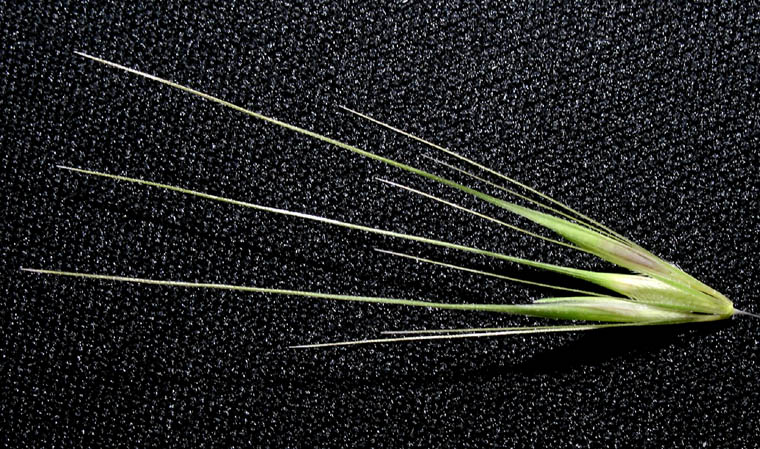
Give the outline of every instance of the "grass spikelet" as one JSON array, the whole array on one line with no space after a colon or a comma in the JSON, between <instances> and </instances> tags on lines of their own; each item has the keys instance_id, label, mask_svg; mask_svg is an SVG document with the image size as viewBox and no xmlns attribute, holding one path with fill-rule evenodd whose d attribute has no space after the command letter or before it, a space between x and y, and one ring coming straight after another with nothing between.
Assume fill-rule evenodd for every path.
<instances>
[{"instance_id":1,"label":"grass spikelet","mask_svg":"<svg viewBox=\"0 0 760 449\"><path fill-rule=\"evenodd\" d=\"M526 259L436 239L366 226L321 216L256 204L148 180L116 175L81 168L59 167L74 173L163 189L206 200L221 202L265 212L357 230L495 258L516 264L582 280L606 291L605 293L500 275L406 254L377 249L385 254L504 280L549 288L566 295L539 299L530 304L458 304L412 299L362 296L225 284L195 283L172 280L148 279L50 269L22 269L32 273L189 288L227 289L246 292L296 296L314 299L374 303L468 311L480 311L584 322L580 323L530 327L397 331L386 337L356 341L313 344L294 346L300 348L411 341L491 337L521 334L584 331L609 328L683 324L722 320L737 315L756 315L734 309L732 302L719 292L602 224L543 193L443 147L344 106L345 111L426 145L445 156L455 159L458 165L430 158L432 162L457 171L467 178L496 187L505 197L498 197L423 169L411 166L309 130L257 113L202 92L155 76L83 53L76 53L82 57L167 85L264 121L333 145L441 184L507 211L522 220L538 225L554 235L548 236L492 217L421 191L387 180L380 181L501 226L569 249L591 254L631 272L626 274L585 270Z\"/></svg>"}]
</instances>

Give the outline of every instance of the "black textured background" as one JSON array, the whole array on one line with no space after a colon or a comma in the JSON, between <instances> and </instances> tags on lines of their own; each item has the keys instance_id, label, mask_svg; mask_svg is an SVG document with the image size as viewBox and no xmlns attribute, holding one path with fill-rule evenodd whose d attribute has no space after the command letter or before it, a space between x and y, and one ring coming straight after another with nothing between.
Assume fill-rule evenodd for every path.
<instances>
[{"instance_id":1,"label":"black textured background","mask_svg":"<svg viewBox=\"0 0 760 449\"><path fill-rule=\"evenodd\" d=\"M446 145L562 199L619 230L728 295L740 309L759 312L759 92L760 16L755 2L608 4L604 2L501 2L470 4L407 1L270 5L214 2L126 4L12 2L1 7L2 262L4 274L0 361L0 441L8 446L75 447L89 444L136 447L756 447L760 417L759 321L745 318L711 326L320 350L287 350L287 345L377 336L382 330L523 324L537 321L502 316L73 280L19 272L20 266L452 301L527 301L546 292L392 258L371 251L378 247L412 252L509 274L522 270L484 259L203 201L148 188L81 176L53 168L63 164L152 179L250 201L441 238L538 259L605 269L605 263L526 238L376 182L374 176L404 181L470 205L472 201L347 152L256 121L229 110L75 56L81 50L197 87L239 104L420 166L431 167L426 148L341 112L336 105L350 106Z\"/></svg>"}]
</instances>

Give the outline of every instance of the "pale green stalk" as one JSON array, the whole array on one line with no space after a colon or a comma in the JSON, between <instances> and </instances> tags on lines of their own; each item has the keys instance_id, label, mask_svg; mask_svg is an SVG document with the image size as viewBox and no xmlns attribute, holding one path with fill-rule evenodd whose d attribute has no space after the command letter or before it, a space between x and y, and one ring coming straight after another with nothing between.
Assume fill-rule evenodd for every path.
<instances>
[{"instance_id":1,"label":"pale green stalk","mask_svg":"<svg viewBox=\"0 0 760 449\"><path fill-rule=\"evenodd\" d=\"M515 278L394 252L382 252L440 266L532 285L583 294L579 296L543 298L531 304L469 304L336 294L286 289L148 279L57 270L25 269L32 272L74 277L189 288L209 288L347 301L473 311L495 312L564 320L593 321L603 323L529 327L396 332L406 336L301 346L296 347L321 347L353 344L501 336L505 335L594 330L615 327L663 325L704 322L725 319L735 314L753 315L735 310L732 303L720 293L593 219L530 187L454 152L351 109L343 109L424 144L524 190L526 195L503 187L475 174L441 161L435 161L472 179L496 187L508 195L528 202L546 212L519 205L443 177L255 112L182 85L79 52L81 56L167 85L220 104L253 117L311 137L450 187L544 227L567 241L550 238L409 187L385 180L381 181L508 228L549 242L589 253L638 274L625 274L584 270L530 260L425 237L385 230L324 217L241 201L162 183L76 168L60 167L75 172L160 188L205 199L351 229L468 252L577 278L607 289L611 293L604 294Z\"/></svg>"}]
</instances>

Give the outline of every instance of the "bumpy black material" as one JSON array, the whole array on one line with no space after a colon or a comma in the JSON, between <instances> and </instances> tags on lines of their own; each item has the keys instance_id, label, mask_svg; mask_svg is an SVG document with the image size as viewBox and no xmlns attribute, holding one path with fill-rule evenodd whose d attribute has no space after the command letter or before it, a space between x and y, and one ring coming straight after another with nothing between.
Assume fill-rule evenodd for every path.
<instances>
[{"instance_id":1,"label":"bumpy black material","mask_svg":"<svg viewBox=\"0 0 760 449\"><path fill-rule=\"evenodd\" d=\"M20 266L448 301L524 302L548 293L374 253L375 247L415 253L508 274L522 274L518 268L486 260L193 199L152 189L85 177L55 169L56 163L142 177L254 202L460 242L532 258L601 269L604 263L521 236L376 182L375 177L396 179L471 206L472 201L384 166L73 55L76 49L176 80L254 109L422 167L436 168L423 154L440 155L340 111L338 105L349 106L445 145L553 195L608 224L726 294L741 309L758 312L759 261L759 10L748 2L720 6L650 2L629 6L592 2L479 4L407 2L305 5L171 5L81 2L40 6L15 1L1 7L0 71L3 209L1 257L4 274L0 335L0 441L10 447L79 447L87 445L137 447L753 447L760 418L758 351L760 322L745 317L716 325L324 350L287 350L287 345L379 336L382 330L507 325L538 322L510 317L74 280L19 272Z\"/></svg>"}]
</instances>

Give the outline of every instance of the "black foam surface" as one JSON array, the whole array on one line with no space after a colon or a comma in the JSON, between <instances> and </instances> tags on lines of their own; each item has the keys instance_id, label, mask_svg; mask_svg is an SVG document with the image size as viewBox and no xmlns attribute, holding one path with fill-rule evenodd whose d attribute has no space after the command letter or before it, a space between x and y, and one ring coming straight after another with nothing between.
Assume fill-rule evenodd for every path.
<instances>
[{"instance_id":1,"label":"black foam surface","mask_svg":"<svg viewBox=\"0 0 760 449\"><path fill-rule=\"evenodd\" d=\"M759 260L760 14L753 2L701 4L575 2L390 2L251 4L229 2L147 3L89 2L11 2L2 7L1 86L3 302L0 353L0 442L9 447L206 447L758 447L760 321L744 317L713 325L291 351L288 345L374 337L386 330L523 325L541 321L503 316L71 279L20 272L26 267L459 302L527 302L548 292L376 253L373 248L410 252L509 275L530 273L510 265L453 252L64 171L55 165L89 168L179 185L228 197L585 268L610 269L607 263L532 239L376 181L389 178L510 220L510 216L395 169L74 55L82 51L184 83L246 107L415 165L456 176L423 157L441 154L344 112L339 106L354 108L448 147L548 193L615 228L729 296L738 308L758 313Z\"/></svg>"}]
</instances>

